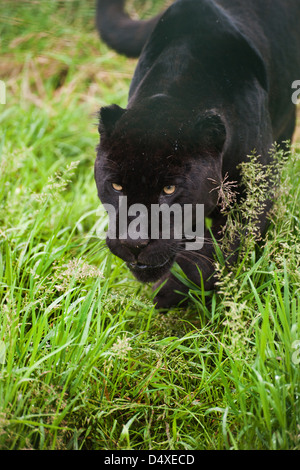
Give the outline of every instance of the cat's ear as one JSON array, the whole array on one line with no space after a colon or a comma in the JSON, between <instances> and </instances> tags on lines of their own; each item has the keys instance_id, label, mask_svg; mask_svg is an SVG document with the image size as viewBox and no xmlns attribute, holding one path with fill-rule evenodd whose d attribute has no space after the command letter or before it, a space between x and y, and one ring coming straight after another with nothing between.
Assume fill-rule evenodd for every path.
<instances>
[{"instance_id":1,"label":"cat's ear","mask_svg":"<svg viewBox=\"0 0 300 470\"><path fill-rule=\"evenodd\" d=\"M101 108L99 114L99 124L98 128L100 135L106 135L106 136L110 135L114 128L117 122L125 112L125 109L122 108L115 104L113 104L113 105Z\"/></svg>"},{"instance_id":2,"label":"cat's ear","mask_svg":"<svg viewBox=\"0 0 300 470\"><path fill-rule=\"evenodd\" d=\"M224 122L220 115L213 111L210 111L198 117L195 128L196 134L196 138L201 147L203 151L216 154L221 154L226 140L226 127Z\"/></svg>"}]
</instances>

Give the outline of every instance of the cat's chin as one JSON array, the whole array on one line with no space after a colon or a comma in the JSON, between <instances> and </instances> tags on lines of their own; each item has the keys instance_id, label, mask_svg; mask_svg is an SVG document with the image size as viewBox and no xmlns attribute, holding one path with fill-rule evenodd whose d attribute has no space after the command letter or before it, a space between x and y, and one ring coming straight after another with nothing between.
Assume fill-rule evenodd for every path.
<instances>
[{"instance_id":1,"label":"cat's chin","mask_svg":"<svg viewBox=\"0 0 300 470\"><path fill-rule=\"evenodd\" d=\"M127 264L129 268L138 281L145 283L152 282L156 282L169 271L173 264L174 259L169 259L158 265L148 265L137 263L136 264L132 263Z\"/></svg>"}]
</instances>

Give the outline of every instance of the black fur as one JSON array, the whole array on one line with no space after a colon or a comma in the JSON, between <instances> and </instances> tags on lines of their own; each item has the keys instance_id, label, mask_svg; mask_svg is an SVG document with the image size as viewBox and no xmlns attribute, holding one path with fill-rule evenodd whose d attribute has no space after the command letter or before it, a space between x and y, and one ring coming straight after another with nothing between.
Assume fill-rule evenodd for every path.
<instances>
[{"instance_id":1,"label":"black fur","mask_svg":"<svg viewBox=\"0 0 300 470\"><path fill-rule=\"evenodd\" d=\"M101 136L95 167L95 175L100 199L117 207L119 195L111 188L112 181L121 184L129 204L142 203L148 207L156 203L204 204L206 215L210 214L213 221L212 231L217 240L225 221L217 206L217 191L213 191L214 185L219 184L227 172L231 181L241 181L237 167L255 149L265 165L270 161L270 149L274 141L279 143L292 138L295 126L295 107L291 99L293 82L300 78L300 0L177 0L155 23L138 23L137 49L142 51L130 88L127 110L114 106L101 109L99 129ZM198 252L183 252L181 244L174 240L121 240L106 240L112 252L126 261L138 279L144 282L151 281L166 282L154 300L159 308L177 304L182 297L174 290L187 291L169 272L174 259L194 283L200 284L199 268L202 273L205 288L210 290L214 286L213 267L214 250L211 235L207 231L205 246ZM98 0L98 23L104 39L117 50L132 53L132 39L136 33L135 25L123 12L123 1ZM176 184L177 190L173 196L165 197L161 192L165 184ZM267 208L260 220L260 230L265 230L267 220ZM132 31L131 39L126 40L127 31Z\"/></svg>"}]
</instances>

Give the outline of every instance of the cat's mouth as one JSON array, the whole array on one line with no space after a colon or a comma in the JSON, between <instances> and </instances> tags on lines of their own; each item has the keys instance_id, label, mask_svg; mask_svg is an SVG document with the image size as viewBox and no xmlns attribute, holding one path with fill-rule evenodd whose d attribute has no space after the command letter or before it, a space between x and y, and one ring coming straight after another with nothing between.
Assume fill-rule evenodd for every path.
<instances>
[{"instance_id":1,"label":"cat's mouth","mask_svg":"<svg viewBox=\"0 0 300 470\"><path fill-rule=\"evenodd\" d=\"M138 262L134 263L128 263L129 268L132 269L139 269L143 270L148 269L156 269L161 268L168 264L170 261L170 259L168 259L163 262L163 263L155 265L142 264Z\"/></svg>"},{"instance_id":2,"label":"cat's mouth","mask_svg":"<svg viewBox=\"0 0 300 470\"><path fill-rule=\"evenodd\" d=\"M143 264L138 262L132 263L127 263L129 268L137 279L142 282L154 282L160 279L171 267L175 259L168 258L163 262L157 265Z\"/></svg>"}]
</instances>

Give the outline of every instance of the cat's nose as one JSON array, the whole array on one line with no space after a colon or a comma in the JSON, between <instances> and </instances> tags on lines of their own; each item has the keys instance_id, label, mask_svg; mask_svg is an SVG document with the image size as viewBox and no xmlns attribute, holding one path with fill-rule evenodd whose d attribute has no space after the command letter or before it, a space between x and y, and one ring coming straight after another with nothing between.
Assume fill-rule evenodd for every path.
<instances>
[{"instance_id":1,"label":"cat's nose","mask_svg":"<svg viewBox=\"0 0 300 470\"><path fill-rule=\"evenodd\" d=\"M126 239L124 240L120 240L121 244L125 247L130 250L130 251L134 256L137 261L139 255L142 251L149 243L149 240L136 240Z\"/></svg>"}]
</instances>

